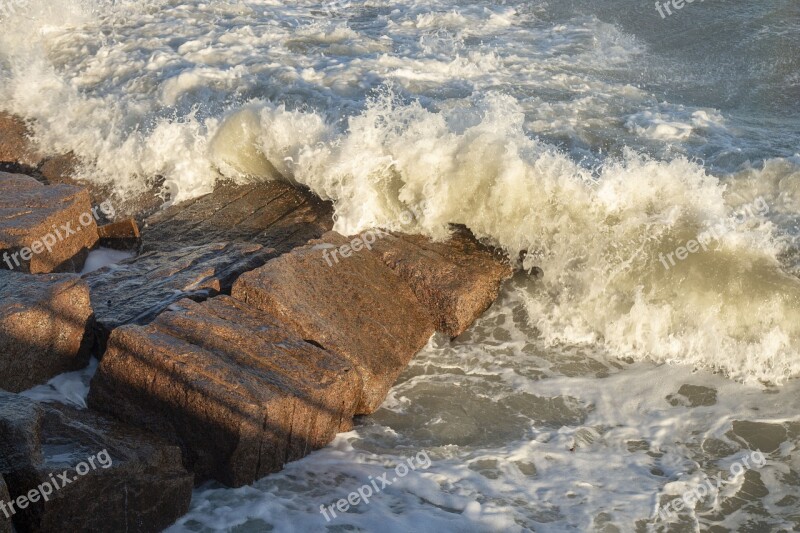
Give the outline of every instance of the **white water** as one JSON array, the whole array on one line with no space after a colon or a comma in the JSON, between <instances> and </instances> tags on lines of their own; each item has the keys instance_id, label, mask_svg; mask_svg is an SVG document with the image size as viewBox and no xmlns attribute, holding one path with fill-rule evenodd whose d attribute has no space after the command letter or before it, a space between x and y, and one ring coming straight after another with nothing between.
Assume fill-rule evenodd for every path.
<instances>
[{"instance_id":1,"label":"white water","mask_svg":"<svg viewBox=\"0 0 800 533\"><path fill-rule=\"evenodd\" d=\"M774 398L757 388L759 383L780 384L785 397L800 372L800 282L796 276L800 169L800 114L796 108L798 28L792 3L715 9L707 1L662 22L652 8L628 0L551 5L545 2L367 1L350 5L271 1L179 1L43 2L32 0L7 23L0 38L0 107L35 120L36 139L53 154L71 149L85 161L83 176L132 194L150 187L160 175L173 202L209 192L218 180L288 179L336 202L337 230L352 234L373 226L397 227L401 212L415 213L415 230L444 239L451 223L466 224L475 234L544 271L544 279L512 287L496 316L524 323L525 342L497 339L513 370L487 372L480 397L497 404L511 391L573 395L598 409L564 434L572 435L588 424L605 439L590 464L624 448L624 439L606 428L620 424L676 462L698 460L681 445L698 427L713 436L726 432L742 398L751 395L763 421L798 416L786 405L768 416ZM457 444L432 480L448 495L466 457L500 454L503 466L521 456L537 465L541 482L519 478L510 465L491 483L478 476L466 494L497 495L488 515L461 500L429 495L412 500L422 506L410 515L407 500L398 531L417 522L444 527L435 508L455 508L468 522L503 530L509 505L517 524L552 523L586 528L607 511L618 526L647 516L666 481L639 470L638 455L624 454L596 473L570 453L544 447L564 468L542 475L546 458L528 449L539 433L513 433L517 420L508 417L497 429L505 437L464 452ZM287 530L282 516L296 506L300 516L309 509L296 495L329 494L306 480L297 488L280 476L258 489L203 494L191 520L222 527L241 513ZM665 407L665 392L676 392L696 368L699 382L718 390L720 401L710 412ZM306 479L315 468L350 471L361 461L343 447L344 435L335 447L295 466ZM539 378L538 362L526 359L528 342L541 354L569 361L579 353L587 362L576 371ZM726 228L697 252L665 269L666 257L719 224ZM419 391L414 402L449 421L459 410ZM434 387L440 370L399 385L394 394ZM461 345L464 357L482 352L492 336L477 335ZM390 402L378 417L378 433L396 431ZM551 493L574 491L577 478L596 488L573 501ZM249 490L267 491L289 490L273 508ZM608 404L619 397L634 405L622 421ZM364 519L384 520L396 510L388 500ZM602 380L591 371L594 357L616 373ZM355 440L375 445L368 424ZM532 501L548 501L552 510L525 507ZM466 372L485 372L462 362L452 364ZM417 451L425 439L409 437L408 445ZM494 390L497 375L510 389ZM675 432L674 442L662 441L666 430ZM790 465L788 447L778 460ZM433 348L422 361L442 355Z\"/></svg>"}]
</instances>

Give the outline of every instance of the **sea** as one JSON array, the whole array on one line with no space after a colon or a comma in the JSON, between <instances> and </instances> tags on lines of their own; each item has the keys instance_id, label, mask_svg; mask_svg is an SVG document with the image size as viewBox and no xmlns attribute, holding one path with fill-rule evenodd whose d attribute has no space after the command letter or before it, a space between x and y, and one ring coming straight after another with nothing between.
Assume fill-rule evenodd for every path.
<instances>
[{"instance_id":1,"label":"sea","mask_svg":"<svg viewBox=\"0 0 800 533\"><path fill-rule=\"evenodd\" d=\"M675 532L787 532L800 530L800 88L800 3L796 0L339 0L332 2L276 0L6 0L0 3L0 109L34 120L33 135L47 153L73 152L83 161L79 177L131 196L157 187L169 205L211 192L222 179L245 183L286 180L335 204L335 230L351 235L376 226L446 239L455 224L466 226L480 239L506 252L519 272L504 285L499 299L470 330L453 340L435 336L401 376L382 406L323 449L248 487L230 489L211 483L196 489L190 510L169 532ZM88 376L85 372L27 393L82 401ZM365 486L374 487L368 500L352 497Z\"/></svg>"}]
</instances>

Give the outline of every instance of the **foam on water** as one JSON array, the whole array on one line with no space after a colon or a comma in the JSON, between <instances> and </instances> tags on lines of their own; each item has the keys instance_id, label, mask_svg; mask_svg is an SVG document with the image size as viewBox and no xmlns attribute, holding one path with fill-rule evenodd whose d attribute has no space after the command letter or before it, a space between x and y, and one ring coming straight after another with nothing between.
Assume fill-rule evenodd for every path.
<instances>
[{"instance_id":1,"label":"foam on water","mask_svg":"<svg viewBox=\"0 0 800 533\"><path fill-rule=\"evenodd\" d=\"M225 121L220 133L233 132L230 144L248 138L251 150L220 148L216 153L236 154L224 164L243 173L256 167L280 172L336 203L336 230L349 235L377 225L399 229L399 215L408 209L416 218L414 230L444 239L451 223L464 224L476 234L511 252L512 258L525 251L525 267L539 266L545 273L544 283L527 295L530 316L545 341L602 344L622 355L693 364L721 370L736 378L779 381L800 373L800 281L785 272L778 258L790 243L769 219L770 205L781 198L771 194L726 201L726 187L697 164L680 157L663 163L627 150L619 160L608 159L595 176L549 145L528 137L523 128L524 114L513 98L491 93L473 102L471 108L432 112L417 103L401 104L389 94L372 101L365 112L349 120L347 133L334 139L316 115L268 106L234 114ZM676 262L674 251L721 223L728 228L698 251ZM783 165L785 182L796 180L797 170L789 161L769 163L766 174ZM219 134L214 145L228 147L227 138ZM296 132L293 137L277 138L274 132ZM736 208L751 207L742 217Z\"/></svg>"},{"instance_id":2,"label":"foam on water","mask_svg":"<svg viewBox=\"0 0 800 533\"><path fill-rule=\"evenodd\" d=\"M537 19L546 10L494 5L432 8L411 2L401 15L376 2L320 20L311 4L126 2L110 7L98 2L69 10L65 20L55 27L51 9L33 1L20 17L41 20L39 35L18 29L4 36L5 68L0 90L8 108L36 120L36 136L51 152L74 150L86 163L83 176L132 193L148 188L161 176L173 202L208 193L223 176L240 182L283 178L305 186L336 205L336 230L351 234L373 226L396 227L401 213L413 212L417 231L444 239L452 222L462 224L515 257L524 252L526 267L539 266L547 273L543 285L527 295L530 317L544 341L602 344L622 355L705 366L741 379L778 381L799 374L800 284L778 260L794 257L790 227L760 211L668 269L662 258L733 214L736 202L726 198L726 187L740 182L734 172L716 178L697 156L716 142L725 147L710 159L738 148L728 120L718 111L659 102L633 85L613 81L619 66L647 52L637 40L590 16L553 26ZM797 160L783 158L768 162L764 172L792 189L797 181ZM761 199L770 207L785 200L774 189ZM590 148L599 143L610 146L608 156ZM643 155L655 141L661 145L655 156Z\"/></svg>"},{"instance_id":3,"label":"foam on water","mask_svg":"<svg viewBox=\"0 0 800 533\"><path fill-rule=\"evenodd\" d=\"M622 362L601 352L561 346L554 350L532 339L520 290L531 282L520 278L509 284L502 300L469 332L454 342L435 338L398 381L381 410L361 420L355 431L339 435L334 444L249 487L233 490L207 485L198 490L191 511L169 531L305 531L342 530L399 532L414 531L664 531L668 524L678 532L717 523L735 529L747 522L758 531L796 528L796 499L786 499L798 482L791 475L799 466L796 451L800 441L798 381L774 390L740 383L686 367L667 368L649 363ZM328 523L320 511L381 476L396 477L395 467L423 450L432 459L429 469L418 468L376 495ZM697 504L667 520L657 519L658 511L674 498L710 479L715 484L718 473L728 483ZM758 447L765 453L767 465L734 478L727 470Z\"/></svg>"}]
</instances>

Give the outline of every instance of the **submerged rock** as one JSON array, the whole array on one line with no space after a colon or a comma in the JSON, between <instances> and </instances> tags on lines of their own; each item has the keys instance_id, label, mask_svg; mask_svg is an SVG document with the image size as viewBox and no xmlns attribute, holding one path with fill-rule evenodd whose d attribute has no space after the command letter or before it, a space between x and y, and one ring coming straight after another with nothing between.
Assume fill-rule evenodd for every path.
<instances>
[{"instance_id":1,"label":"submerged rock","mask_svg":"<svg viewBox=\"0 0 800 533\"><path fill-rule=\"evenodd\" d=\"M83 368L88 364L91 346L91 327L93 318L88 285L75 274L50 274L37 276L0 270L0 301L4 302L0 309L0 388L18 392L42 383L59 374Z\"/></svg>"},{"instance_id":2,"label":"submerged rock","mask_svg":"<svg viewBox=\"0 0 800 533\"><path fill-rule=\"evenodd\" d=\"M172 435L182 444L189 467L202 479L213 478L232 487L248 484L329 443L337 432L349 429L361 392L360 378L347 361L318 347L289 331L273 316L226 296L220 296L200 304L187 300L179 302L147 327L126 326L115 330L110 339L108 349L92 382L89 397L90 406L106 411L127 422L144 425L165 435Z\"/></svg>"},{"instance_id":3,"label":"submerged rock","mask_svg":"<svg viewBox=\"0 0 800 533\"><path fill-rule=\"evenodd\" d=\"M502 281L510 277L513 272L509 264L495 252L481 244L465 230L459 230L447 242L433 242L424 236L401 234L384 234L375 239L371 247L373 252L409 285L418 299L433 316L438 331L451 337L456 337L465 331L497 298Z\"/></svg>"},{"instance_id":4,"label":"submerged rock","mask_svg":"<svg viewBox=\"0 0 800 533\"><path fill-rule=\"evenodd\" d=\"M304 339L312 340L331 352L341 355L351 362L362 377L364 390L357 414L371 413L378 408L398 376L414 356L427 342L434 332L432 321L409 287L376 257L368 253L352 253L346 260L336 263L327 260L325 253L350 241L330 232L324 240L315 241L271 261L263 267L241 276L234 286L232 296L273 315Z\"/></svg>"},{"instance_id":5,"label":"submerged rock","mask_svg":"<svg viewBox=\"0 0 800 533\"><path fill-rule=\"evenodd\" d=\"M228 184L221 185L211 194L172 206L146 219L142 232L143 251L161 251L172 250L179 246L200 245L215 242L251 242L273 248L281 254L303 244L311 239L317 238L332 228L332 206L308 193L283 182L274 181L243 186Z\"/></svg>"},{"instance_id":6,"label":"submerged rock","mask_svg":"<svg viewBox=\"0 0 800 533\"><path fill-rule=\"evenodd\" d=\"M0 172L0 188L3 192L0 202L0 252L2 256L1 268L33 273L47 273L59 271L80 271L88 253L98 242L97 226L88 193L85 189L68 185L45 186L29 176Z\"/></svg>"},{"instance_id":7,"label":"submerged rock","mask_svg":"<svg viewBox=\"0 0 800 533\"><path fill-rule=\"evenodd\" d=\"M193 485L193 476L182 467L180 449L149 433L126 426L90 411L81 411L54 404L40 404L20 396L0 391L0 468L14 502L14 522L18 531L113 531L150 532L163 530L188 511Z\"/></svg>"},{"instance_id":8,"label":"submerged rock","mask_svg":"<svg viewBox=\"0 0 800 533\"><path fill-rule=\"evenodd\" d=\"M84 277L90 288L92 304L96 315L97 331L101 352L111 330L126 324L146 325L171 304L183 298L202 300L215 295L228 292L239 275L262 265L275 255L275 251L256 244L235 243L215 243L201 246L187 247L170 252L152 252L88 273Z\"/></svg>"}]
</instances>

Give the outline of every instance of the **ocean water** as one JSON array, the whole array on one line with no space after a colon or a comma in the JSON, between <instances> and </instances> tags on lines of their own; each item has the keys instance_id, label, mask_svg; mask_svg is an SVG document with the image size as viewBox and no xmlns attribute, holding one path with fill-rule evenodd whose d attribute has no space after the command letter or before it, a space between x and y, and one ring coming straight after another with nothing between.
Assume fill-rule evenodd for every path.
<instances>
[{"instance_id":1,"label":"ocean water","mask_svg":"<svg viewBox=\"0 0 800 533\"><path fill-rule=\"evenodd\" d=\"M197 490L191 511L172 531L792 531L800 528L800 251L800 4L794 0L692 2L661 16L652 1L384 0L320 2L302 1L30 0L0 14L0 108L36 120L35 136L47 151L77 153L86 180L112 184L124 195L159 186L170 203L210 192L217 181L289 180L335 202L337 230L348 235L375 226L400 229L402 213L413 213L412 231L446 239L449 224L466 224L478 237L506 250L522 269L476 326L455 341L435 337L398 381L382 409L320 451L253 485L236 491L209 484ZM379 493L328 521L320 510L385 474L398 479ZM425 453L431 463L396 477L397 464ZM35 394L52 397L69 388L71 402L84 388L59 383ZM677 499L702 485L710 488L673 514ZM545 273L542 278L525 274L535 266Z\"/></svg>"}]
</instances>

